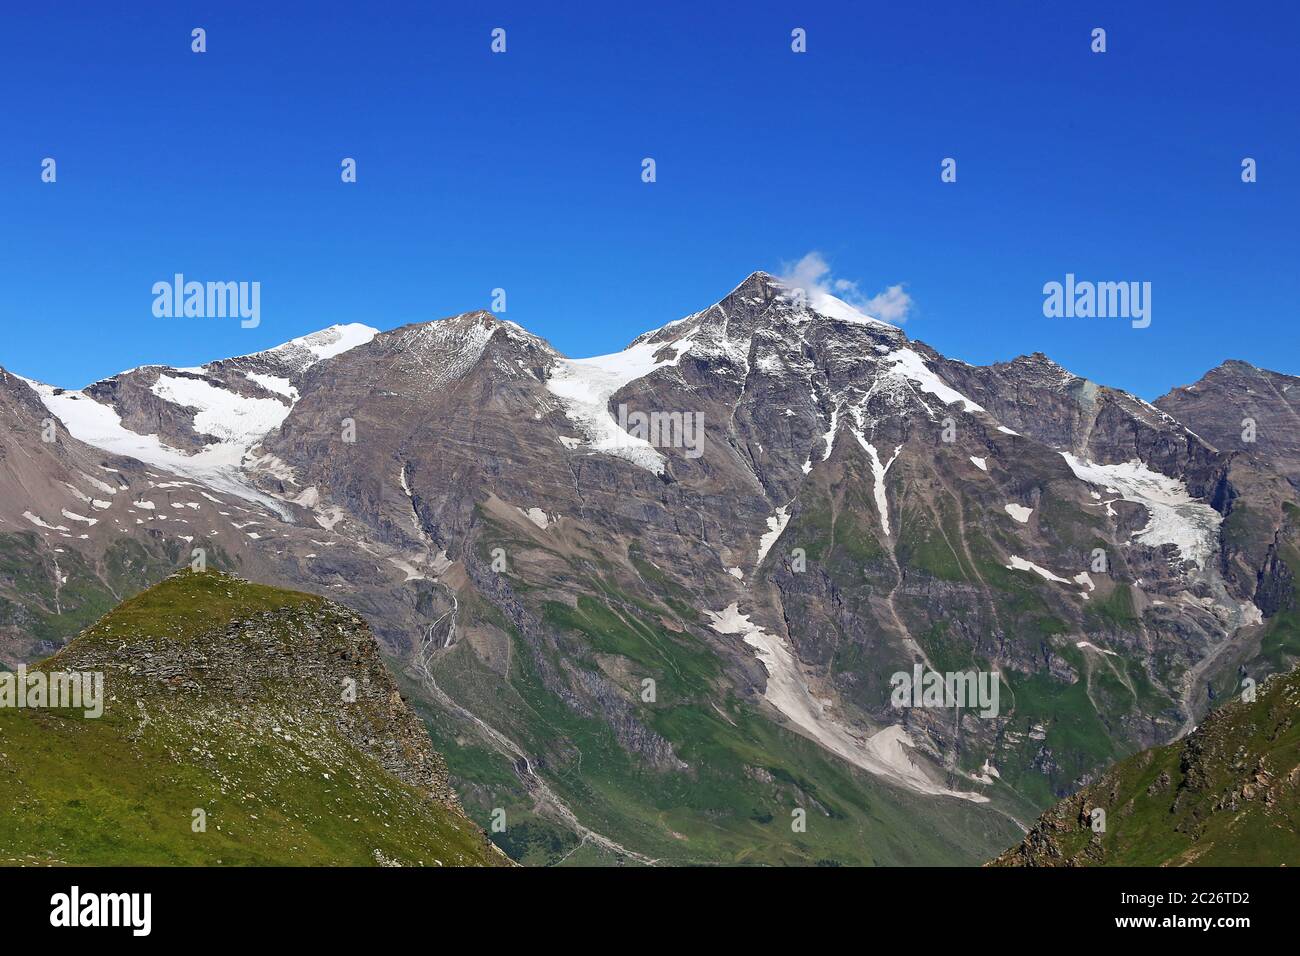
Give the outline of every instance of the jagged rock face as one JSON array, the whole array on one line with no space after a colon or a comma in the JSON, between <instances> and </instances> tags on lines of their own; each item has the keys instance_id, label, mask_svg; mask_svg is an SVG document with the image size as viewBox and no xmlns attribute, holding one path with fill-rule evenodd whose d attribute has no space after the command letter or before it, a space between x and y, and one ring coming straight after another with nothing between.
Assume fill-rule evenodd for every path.
<instances>
[{"instance_id":1,"label":"jagged rock face","mask_svg":"<svg viewBox=\"0 0 1300 956\"><path fill-rule=\"evenodd\" d=\"M154 431L142 436L124 427L103 429L95 415L108 415L116 427L119 407L102 405L86 393L65 392L0 371L0 564L0 660L10 666L43 658L118 603L201 557L205 564L269 583L335 593L346 583L355 605L375 619L394 622L393 641L420 616L403 571L383 558L343 545L346 540L311 521L312 511L275 497L280 481L260 469L258 461L210 472L200 468L174 473L167 466L173 458L185 464L184 453L158 441ZM330 330L261 354L207 365L277 371L299 383L320 353L347 341ZM132 451L132 434L143 444L142 460L114 450ZM73 430L105 445L97 448L73 437ZM173 378L182 377L182 370L165 370Z\"/></svg>"},{"instance_id":2,"label":"jagged rock face","mask_svg":"<svg viewBox=\"0 0 1300 956\"><path fill-rule=\"evenodd\" d=\"M743 844L744 813L702 805L723 792L770 817L796 795L784 781L848 774L873 799L943 805L933 859L974 860L1008 815L1024 817L1119 755L1165 740L1194 722L1244 667L1257 677L1285 661L1258 641L1292 600L1290 541L1282 532L1287 480L1133 396L1083 380L1038 355L982 369L951 360L839 301L756 273L715 305L642 336L617 355L571 360L511 322L482 311L392 330L292 369L263 354L188 370L142 369L90 390L117 410L122 424L209 448L226 423L180 401L149 412L159 381L201 381L241 402L274 402L274 423L220 472L213 534L241 574L329 594L365 615L424 701L440 743L480 748L505 765L521 814L615 856L677 854L699 861L739 858L740 849L690 828L696 818ZM968 709L892 707L890 677L917 664L942 672L976 669L1001 673L1002 711L981 719ZM480 810L501 805L501 771L467 759L455 773ZM766 737L773 726L831 760L833 769L800 766ZM695 807L671 837L633 822L669 807ZM797 860L803 851L774 843L767 861ZM908 828L933 817L909 803ZM635 773L655 775L649 797ZM144 480L166 485L160 464Z\"/></svg>"},{"instance_id":3,"label":"jagged rock face","mask_svg":"<svg viewBox=\"0 0 1300 956\"><path fill-rule=\"evenodd\" d=\"M1224 494L1225 525L1222 549L1224 572L1252 597L1270 623L1260 642L1259 653L1268 657L1271 647L1275 667L1293 658L1295 650L1281 632L1288 631L1288 613L1296 606L1295 579L1300 566L1300 521L1297 517L1300 495L1300 379L1229 360L1192 385L1174 389L1156 402L1231 459ZM1258 664L1258 655L1249 662Z\"/></svg>"},{"instance_id":4,"label":"jagged rock face","mask_svg":"<svg viewBox=\"0 0 1300 956\"><path fill-rule=\"evenodd\" d=\"M279 424L297 399L307 373L317 363L370 340L376 330L355 324L332 327L264 352L214 361L197 368L142 366L87 386L83 394L110 408L126 430L144 435L156 435L164 445L192 455L223 443L236 452L247 437L258 438Z\"/></svg>"},{"instance_id":5,"label":"jagged rock face","mask_svg":"<svg viewBox=\"0 0 1300 956\"><path fill-rule=\"evenodd\" d=\"M1156 405L1182 422L1223 453L1244 453L1256 458L1300 489L1300 378L1256 368L1244 362L1231 360L1210 371L1196 384L1174 389L1157 401Z\"/></svg>"},{"instance_id":6,"label":"jagged rock face","mask_svg":"<svg viewBox=\"0 0 1300 956\"><path fill-rule=\"evenodd\" d=\"M70 437L26 381L0 368L0 662L10 666L46 656L115 603L114 589L135 591L153 583L145 569L163 554L159 543L141 535L136 545L114 549L105 543L104 512L144 483L144 469L139 462L107 455ZM175 566L175 562L161 558L158 577ZM103 561L105 550L112 550L112 560ZM94 579L94 586L80 586Z\"/></svg>"},{"instance_id":7,"label":"jagged rock face","mask_svg":"<svg viewBox=\"0 0 1300 956\"><path fill-rule=\"evenodd\" d=\"M1054 449L1105 465L1139 460L1160 473L1184 481L1193 495L1213 501L1223 479L1228 460L1165 412L1125 392L1102 386L1070 373L1039 352L1007 362L979 368L936 357L947 377L988 409L1006 425Z\"/></svg>"}]
</instances>

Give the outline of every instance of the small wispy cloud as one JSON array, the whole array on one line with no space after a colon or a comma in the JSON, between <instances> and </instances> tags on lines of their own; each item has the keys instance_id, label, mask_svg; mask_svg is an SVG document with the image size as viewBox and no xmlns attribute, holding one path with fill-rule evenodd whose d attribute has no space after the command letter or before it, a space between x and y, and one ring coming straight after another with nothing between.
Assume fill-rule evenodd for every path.
<instances>
[{"instance_id":1,"label":"small wispy cloud","mask_svg":"<svg viewBox=\"0 0 1300 956\"><path fill-rule=\"evenodd\" d=\"M865 314L893 324L901 324L906 321L914 302L901 283L892 285L877 294L869 296L862 292L857 281L834 277L825 258L819 251L811 251L793 264L785 263L780 278L782 282L793 288L803 289L814 303L818 294L834 295Z\"/></svg>"}]
</instances>

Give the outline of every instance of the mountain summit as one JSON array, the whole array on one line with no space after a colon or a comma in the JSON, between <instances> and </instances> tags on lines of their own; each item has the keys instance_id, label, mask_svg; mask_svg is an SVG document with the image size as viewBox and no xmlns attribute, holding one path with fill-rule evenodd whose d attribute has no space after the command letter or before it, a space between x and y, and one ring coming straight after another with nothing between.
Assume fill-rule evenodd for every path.
<instances>
[{"instance_id":1,"label":"mountain summit","mask_svg":"<svg viewBox=\"0 0 1300 956\"><path fill-rule=\"evenodd\" d=\"M494 839L521 862L979 863L1010 845L1039 812L1129 754L1183 736L1246 677L1259 681L1300 658L1293 616L1297 495L1277 407L1251 407L1269 440L1237 449L1212 417L1244 375L1287 395L1287 377L1235 367L1157 405L1075 375L1040 354L984 367L959 362L830 296L756 272L715 304L644 334L616 354L571 360L505 318L481 311L377 333L352 333L307 344L192 369L142 368L74 394L9 378L0 509L4 652L14 664L49 652L108 607L203 552L210 564L253 580L330 596L370 622L403 689L422 711L468 812L484 825L498 808L510 823ZM984 699L955 698L961 674L975 678ZM40 442L40 420L58 418L56 442ZM914 674L940 693L901 693Z\"/></svg>"}]
</instances>

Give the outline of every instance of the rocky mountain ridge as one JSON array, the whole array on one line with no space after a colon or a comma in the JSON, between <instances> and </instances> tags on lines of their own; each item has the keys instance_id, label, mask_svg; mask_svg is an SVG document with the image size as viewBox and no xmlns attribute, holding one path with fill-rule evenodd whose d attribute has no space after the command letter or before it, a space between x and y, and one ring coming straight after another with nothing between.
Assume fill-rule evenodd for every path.
<instances>
[{"instance_id":1,"label":"rocky mountain ridge","mask_svg":"<svg viewBox=\"0 0 1300 956\"><path fill-rule=\"evenodd\" d=\"M982 368L951 360L832 297L755 273L715 305L646 334L615 355L570 360L512 322L483 311L348 339L352 346L295 371L252 357L203 367L204 402L159 381L194 381L181 370L139 370L71 398L34 385L47 411L64 421L56 446L91 458L134 442L85 426L87 400L130 435L143 428L181 457L179 478L159 456L118 470L130 492L80 536L0 511L42 556L75 542L90 582L110 583L121 549L138 545L160 565L202 546L239 574L331 595L369 619L430 726L472 814L506 804L527 821L507 842L525 860L982 860L998 850L1001 835L1117 758L1185 732L1245 671L1262 678L1299 654L1282 622L1290 605L1292 485L1272 459L1220 447L1214 428L1073 375L1040 355ZM914 668L998 672L1005 709L988 719L961 708L893 708L888 677ZM830 811L814 839L781 832L779 818L820 803ZM866 799L893 807L889 833L867 823ZM227 455L215 480L195 465L203 446ZM65 464L48 463L49 485L81 485ZM817 795L828 787L846 796L834 810ZM265 395L250 374L285 379ZM62 616L5 595L23 613Z\"/></svg>"}]
</instances>

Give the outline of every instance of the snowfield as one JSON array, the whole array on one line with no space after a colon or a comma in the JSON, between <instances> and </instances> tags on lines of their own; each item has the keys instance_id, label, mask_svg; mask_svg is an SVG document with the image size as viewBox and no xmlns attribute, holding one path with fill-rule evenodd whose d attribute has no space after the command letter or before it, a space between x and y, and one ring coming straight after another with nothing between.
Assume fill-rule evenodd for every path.
<instances>
[{"instance_id":1,"label":"snowfield","mask_svg":"<svg viewBox=\"0 0 1300 956\"><path fill-rule=\"evenodd\" d=\"M164 443L157 434L139 434L124 427L115 409L95 401L82 392L65 391L28 379L23 379L35 390L49 412L61 420L73 438L112 454L128 457L195 480L214 489L268 507L289 522L293 516L272 497L254 488L241 471L247 455L268 432L282 424L293 406L275 399L247 398L208 381L161 372L151 390L157 397L194 411L195 432L215 436L219 441L192 455ZM335 326L289 341L264 353L300 371L372 340L378 330L356 323ZM283 394L293 402L298 394L285 379L251 373L247 377L271 391ZM205 372L205 367L175 371Z\"/></svg>"},{"instance_id":2,"label":"snowfield","mask_svg":"<svg viewBox=\"0 0 1300 956\"><path fill-rule=\"evenodd\" d=\"M902 725L889 726L864 739L835 720L827 711L827 706L812 694L784 638L768 633L739 612L737 603L733 603L720 612L705 611L712 620L710 627L720 634L740 634L766 669L768 677L764 698L815 742L848 762L901 787L925 795L954 797L978 803L988 802L988 798L976 793L951 790L931 780L912 755L913 743Z\"/></svg>"},{"instance_id":3,"label":"snowfield","mask_svg":"<svg viewBox=\"0 0 1300 956\"><path fill-rule=\"evenodd\" d=\"M1068 580L1057 575L1046 569L1018 556L1012 555L1009 559L1010 563L1006 567L1010 570L1030 571L1053 583L1070 584Z\"/></svg>"},{"instance_id":4,"label":"snowfield","mask_svg":"<svg viewBox=\"0 0 1300 956\"><path fill-rule=\"evenodd\" d=\"M557 516L548 515L543 509L536 507L531 507L525 510L516 506L516 510L526 517L531 523L541 530L546 530L557 518Z\"/></svg>"},{"instance_id":5,"label":"snowfield","mask_svg":"<svg viewBox=\"0 0 1300 956\"><path fill-rule=\"evenodd\" d=\"M967 412L985 411L982 407L946 384L927 366L921 356L913 350L902 348L883 356L882 363L892 365L892 373L909 381L925 392L938 398L946 406L960 401Z\"/></svg>"},{"instance_id":6,"label":"snowfield","mask_svg":"<svg viewBox=\"0 0 1300 956\"><path fill-rule=\"evenodd\" d=\"M38 527L50 530L62 532L66 532L70 530L68 527L61 525L51 525L29 511L25 511L22 516Z\"/></svg>"},{"instance_id":7,"label":"snowfield","mask_svg":"<svg viewBox=\"0 0 1300 956\"><path fill-rule=\"evenodd\" d=\"M246 378L265 389L290 399L291 402L296 402L299 397L298 393L287 378L278 377L255 372L244 372Z\"/></svg>"},{"instance_id":8,"label":"snowfield","mask_svg":"<svg viewBox=\"0 0 1300 956\"><path fill-rule=\"evenodd\" d=\"M53 387L34 382L28 382L36 389L47 409L63 422L69 433L78 440L114 455L134 458L149 465L193 478L220 491L245 500L261 503L291 521L291 516L272 498L249 485L238 468L245 449L232 442L218 443L192 455L163 443L156 434L142 435L125 428L115 410L78 392L65 392L55 396Z\"/></svg>"},{"instance_id":9,"label":"snowfield","mask_svg":"<svg viewBox=\"0 0 1300 956\"><path fill-rule=\"evenodd\" d=\"M1059 576L1049 570L1018 556L1012 555L1009 559L1010 564L1004 565L1010 570L1017 570L1031 572L1052 583L1066 584L1075 583L1085 590L1080 591L1080 596L1085 599L1090 599L1090 592L1097 588L1087 571L1076 574L1071 581Z\"/></svg>"},{"instance_id":10,"label":"snowfield","mask_svg":"<svg viewBox=\"0 0 1300 956\"><path fill-rule=\"evenodd\" d=\"M319 362L368 343L379 333L378 329L359 323L349 323L336 325L291 340L267 351L281 361L294 367L301 372Z\"/></svg>"},{"instance_id":11,"label":"snowfield","mask_svg":"<svg viewBox=\"0 0 1300 956\"><path fill-rule=\"evenodd\" d=\"M622 458L657 475L664 473L665 457L651 443L622 429L609 407L610 399L622 388L660 368L676 366L691 346L691 335L667 345L645 342L633 345L622 352L582 359L557 359L546 383L547 389L564 403L566 415L586 435L585 447L592 451ZM666 349L675 349L674 358L656 362L654 356Z\"/></svg>"},{"instance_id":12,"label":"snowfield","mask_svg":"<svg viewBox=\"0 0 1300 956\"><path fill-rule=\"evenodd\" d=\"M219 439L237 464L243 459L243 455L265 435L281 425L292 407L274 399L247 398L225 388L213 385L207 380L161 375L151 389L155 395L171 403L194 409L193 428L199 434L211 435Z\"/></svg>"},{"instance_id":13,"label":"snowfield","mask_svg":"<svg viewBox=\"0 0 1300 956\"><path fill-rule=\"evenodd\" d=\"M1061 453L1073 472L1082 481L1101 487L1127 501L1140 504L1148 510L1149 523L1133 535L1133 539L1156 549L1168 543L1176 546L1182 558L1204 569L1218 548L1218 537L1222 516L1206 503L1191 496L1183 482L1154 471L1138 460L1116 465L1102 465L1080 459L1068 453Z\"/></svg>"}]
</instances>

